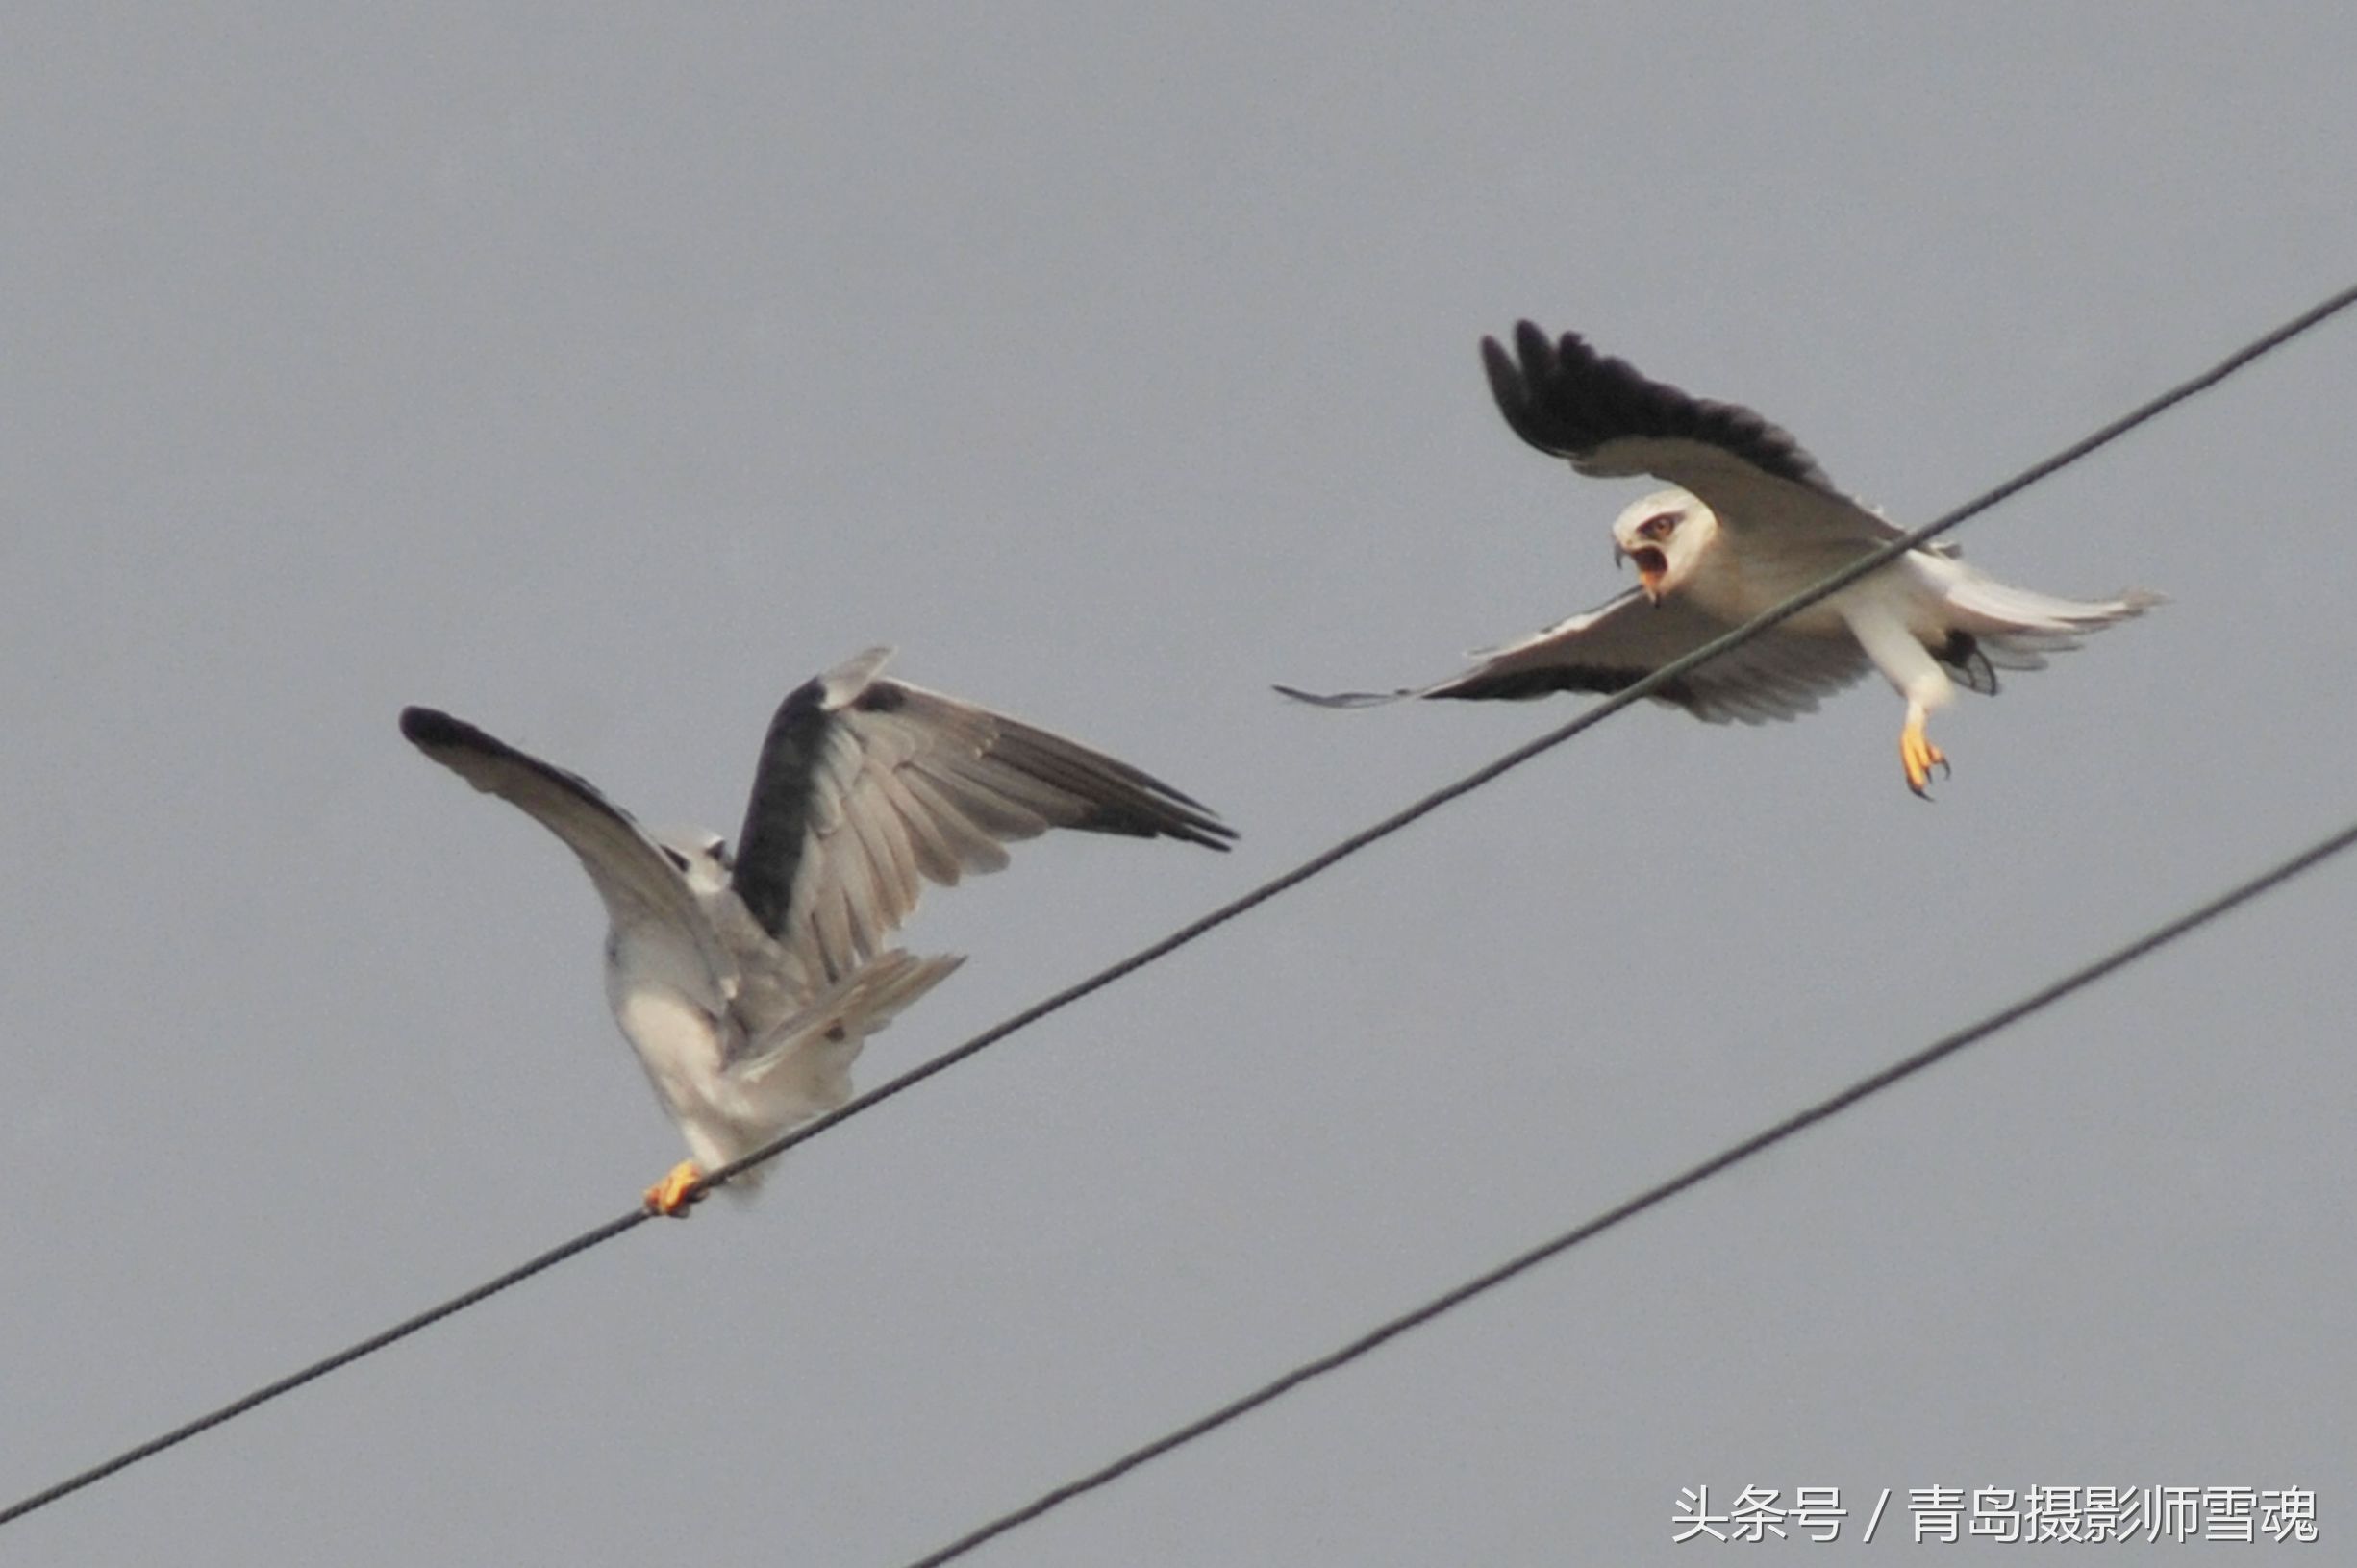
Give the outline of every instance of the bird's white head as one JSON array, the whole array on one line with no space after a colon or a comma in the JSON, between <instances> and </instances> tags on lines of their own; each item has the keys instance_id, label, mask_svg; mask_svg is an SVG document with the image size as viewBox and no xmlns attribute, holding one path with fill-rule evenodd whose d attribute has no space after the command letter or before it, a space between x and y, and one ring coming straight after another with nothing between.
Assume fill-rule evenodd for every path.
<instances>
[{"instance_id":1,"label":"bird's white head","mask_svg":"<svg viewBox=\"0 0 2357 1568\"><path fill-rule=\"evenodd\" d=\"M733 865L724 838L711 830L665 828L650 834L687 881L691 890L700 895L715 893L730 886Z\"/></svg>"},{"instance_id":2,"label":"bird's white head","mask_svg":"<svg viewBox=\"0 0 2357 1568\"><path fill-rule=\"evenodd\" d=\"M1656 605L1689 580L1718 530L1718 520L1710 508L1687 490L1672 488L1652 493L1624 510L1613 526L1617 560L1622 555L1635 562L1644 593Z\"/></svg>"}]
</instances>

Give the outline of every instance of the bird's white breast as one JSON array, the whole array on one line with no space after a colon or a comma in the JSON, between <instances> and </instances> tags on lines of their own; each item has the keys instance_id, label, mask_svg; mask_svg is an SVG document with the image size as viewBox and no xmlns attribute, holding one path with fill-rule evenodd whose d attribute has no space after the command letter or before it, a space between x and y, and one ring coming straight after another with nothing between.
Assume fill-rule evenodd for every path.
<instances>
[{"instance_id":1,"label":"bird's white breast","mask_svg":"<svg viewBox=\"0 0 2357 1568\"><path fill-rule=\"evenodd\" d=\"M631 1043L647 1075L676 1119L691 1120L705 1109L733 1042L728 1036L735 1027L716 983L691 944L675 932L654 923L614 931L608 944L606 980L610 1006L620 1031Z\"/></svg>"}]
</instances>

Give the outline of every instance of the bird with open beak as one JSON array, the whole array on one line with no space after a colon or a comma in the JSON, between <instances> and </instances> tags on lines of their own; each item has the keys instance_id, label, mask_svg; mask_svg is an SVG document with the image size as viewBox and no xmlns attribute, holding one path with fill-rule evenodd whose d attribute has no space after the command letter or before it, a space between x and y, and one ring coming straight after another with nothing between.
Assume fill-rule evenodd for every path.
<instances>
[{"instance_id":1,"label":"bird with open beak","mask_svg":"<svg viewBox=\"0 0 2357 1568\"><path fill-rule=\"evenodd\" d=\"M1633 562L1640 586L1521 640L1485 653L1471 670L1431 685L1390 692L1318 695L1280 686L1289 695L1326 706L1359 707L1401 698L1528 699L1562 690L1618 691L1821 582L1842 567L1901 537L1901 531L1838 489L1792 436L1746 408L1693 397L1567 334L1557 341L1524 321L1510 351L1493 338L1482 344L1492 390L1508 424L1529 443L1592 477L1655 476L1674 485L1626 508L1613 526L1615 562ZM1820 697L1878 669L1908 704L1898 748L1908 788L1924 797L1933 768L1947 771L1946 756L1927 736L1928 716L1963 688L1995 693L1998 671L2043 668L2046 654L2076 647L2085 634L2138 615L2161 600L2139 590L2097 601L2069 600L2014 586L1965 564L1948 546L1918 547L1653 692L1655 698L1713 722L1779 720L1813 710Z\"/></svg>"}]
</instances>

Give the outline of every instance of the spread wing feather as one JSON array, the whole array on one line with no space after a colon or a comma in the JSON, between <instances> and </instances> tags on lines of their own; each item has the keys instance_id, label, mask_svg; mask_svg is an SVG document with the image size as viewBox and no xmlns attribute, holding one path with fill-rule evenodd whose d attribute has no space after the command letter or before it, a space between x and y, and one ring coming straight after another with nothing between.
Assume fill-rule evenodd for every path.
<instances>
[{"instance_id":1,"label":"spread wing feather","mask_svg":"<svg viewBox=\"0 0 2357 1568\"><path fill-rule=\"evenodd\" d=\"M435 709L411 706L400 714L401 732L422 752L479 789L514 804L560 838L580 859L616 928L656 920L688 934L721 990L733 988L737 970L674 859L629 815L585 780L507 744L476 727Z\"/></svg>"},{"instance_id":2,"label":"spread wing feather","mask_svg":"<svg viewBox=\"0 0 2357 1568\"><path fill-rule=\"evenodd\" d=\"M1656 606L1634 588L1597 608L1482 655L1472 669L1433 684L1385 693L1314 694L1282 685L1276 689L1299 700L1331 707L1361 707L1406 698L1526 700L1565 690L1614 693L1733 629L1672 596ZM1818 699L1856 681L1869 665L1854 639L1795 634L1780 626L1704 664L1653 694L1656 700L1684 709L1706 721L1759 723L1815 710Z\"/></svg>"},{"instance_id":3,"label":"spread wing feather","mask_svg":"<svg viewBox=\"0 0 2357 1568\"><path fill-rule=\"evenodd\" d=\"M1749 408L1693 396L1677 386L1652 380L1622 360L1601 354L1576 333L1554 339L1525 320L1517 326L1512 352L1492 337L1482 341L1485 368L1501 415L1525 441L1591 477L1653 476L1687 489L1711 507L1724 527L1748 533L1778 533L1795 541L1886 543L1903 532L1839 489L1793 436ZM1932 552L1952 556L1952 548L1934 544Z\"/></svg>"},{"instance_id":4,"label":"spread wing feather","mask_svg":"<svg viewBox=\"0 0 2357 1568\"><path fill-rule=\"evenodd\" d=\"M1059 826L1145 837L1166 836L1222 850L1234 834L1197 802L1149 775L1075 742L999 714L879 676L889 650L873 650L799 688L780 706L764 745L738 854L734 887L765 931L829 983L870 958L917 905L925 881L951 884L964 873L992 871L1005 863L1003 845Z\"/></svg>"}]
</instances>

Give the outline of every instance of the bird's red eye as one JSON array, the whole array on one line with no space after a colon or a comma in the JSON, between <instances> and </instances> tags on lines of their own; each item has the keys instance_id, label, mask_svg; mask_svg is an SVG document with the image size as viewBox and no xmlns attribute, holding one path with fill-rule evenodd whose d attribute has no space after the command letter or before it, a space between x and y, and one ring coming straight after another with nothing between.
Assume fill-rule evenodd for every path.
<instances>
[{"instance_id":1,"label":"bird's red eye","mask_svg":"<svg viewBox=\"0 0 2357 1568\"><path fill-rule=\"evenodd\" d=\"M1637 532L1642 538L1658 541L1667 536L1673 529L1677 520L1676 513L1662 513L1649 518L1641 524Z\"/></svg>"}]
</instances>

